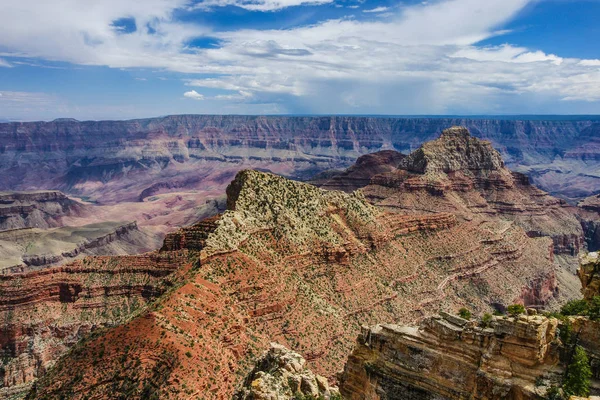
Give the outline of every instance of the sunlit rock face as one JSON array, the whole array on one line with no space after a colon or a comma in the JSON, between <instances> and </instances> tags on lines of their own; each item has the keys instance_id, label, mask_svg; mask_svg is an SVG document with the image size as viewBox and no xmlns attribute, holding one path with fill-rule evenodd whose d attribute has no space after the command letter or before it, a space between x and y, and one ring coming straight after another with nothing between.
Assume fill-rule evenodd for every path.
<instances>
[{"instance_id":1,"label":"sunlit rock face","mask_svg":"<svg viewBox=\"0 0 600 400\"><path fill-rule=\"evenodd\" d=\"M505 166L500 153L489 142L473 137L465 127L454 127L446 130L436 139L425 143L409 155L375 154L365 162L357 163L345 171L318 179L314 182L324 188L334 187L346 190L353 190L362 184L360 190L368 201L388 211L403 214L445 212L454 214L461 220L486 222L491 220L512 222L525 230L530 237L548 237L552 239L552 251L557 257L555 261L560 268L558 275L566 299L579 295L579 283L575 275L578 264L577 255L589 245L592 228L600 222L600 215L579 207L575 207L535 187L525 175L510 170ZM523 300L535 295L536 287L543 287L545 283L538 281L531 284L531 293L524 293Z\"/></svg>"},{"instance_id":2,"label":"sunlit rock face","mask_svg":"<svg viewBox=\"0 0 600 400\"><path fill-rule=\"evenodd\" d=\"M119 394L181 397L200 392L207 398L230 398L255 367L257 359L274 341L305 357L306 367L333 383L344 365L362 325L388 321L416 322L443 309L457 309L469 303L478 313L490 309L491 302L510 304L522 298L536 280L547 282L530 299L536 306L554 300L556 285L550 238L531 238L517 225L504 221L465 221L450 213L415 213L408 215L387 212L369 203L360 192L351 194L325 190L268 173L249 170L240 172L226 190L228 209L221 215L167 235L159 257L181 265L172 275L177 284L134 318L77 346L38 381L29 398L61 396L107 398ZM256 384L267 390L271 385L282 386L264 374Z\"/></svg>"},{"instance_id":3,"label":"sunlit rock face","mask_svg":"<svg viewBox=\"0 0 600 400\"><path fill-rule=\"evenodd\" d=\"M479 327L475 321L468 321L456 316L444 314L423 321L419 327L405 327L394 325L379 325L372 328L364 328L342 374L340 389L343 396L348 399L492 399L538 399L547 389L535 379L560 381L560 373L555 367L559 361L559 342L556 336L558 321L540 316L493 317L488 327Z\"/></svg>"}]
</instances>

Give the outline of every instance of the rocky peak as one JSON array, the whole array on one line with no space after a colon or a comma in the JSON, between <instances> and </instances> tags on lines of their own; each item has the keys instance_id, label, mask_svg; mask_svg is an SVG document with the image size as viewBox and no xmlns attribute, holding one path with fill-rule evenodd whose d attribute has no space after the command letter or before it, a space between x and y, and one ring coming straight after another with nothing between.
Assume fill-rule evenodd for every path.
<instances>
[{"instance_id":1,"label":"rocky peak","mask_svg":"<svg viewBox=\"0 0 600 400\"><path fill-rule=\"evenodd\" d=\"M255 368L250 372L244 381L243 386L234 397L235 400L276 400L304 398L322 398L326 399L339 398L339 390L335 387L330 387L326 378L315 374L306 367L306 360L300 355L278 344L272 343L270 349L257 360Z\"/></svg>"},{"instance_id":2,"label":"rocky peak","mask_svg":"<svg viewBox=\"0 0 600 400\"><path fill-rule=\"evenodd\" d=\"M286 236L297 245L302 245L309 249L314 240L326 240L334 244L344 243L345 239L329 225L326 219L320 217L337 210L358 229L363 226L380 223L376 219L381 212L365 201L363 194L326 191L309 184L290 180L273 174L250 170L242 170L227 188L227 210L217 222L217 227L206 241L206 251L210 253L236 249L239 243L248 238L250 231L270 229L278 236Z\"/></svg>"},{"instance_id":3,"label":"rocky peak","mask_svg":"<svg viewBox=\"0 0 600 400\"><path fill-rule=\"evenodd\" d=\"M462 172L467 174L476 175L481 172L488 171L504 171L504 165L500 153L493 148L490 142L481 140L471 136L469 131L463 127L453 127L443 131L438 139L423 144L419 149L412 153L401 163L401 167L409 171L424 174L438 175L442 173Z\"/></svg>"}]
</instances>

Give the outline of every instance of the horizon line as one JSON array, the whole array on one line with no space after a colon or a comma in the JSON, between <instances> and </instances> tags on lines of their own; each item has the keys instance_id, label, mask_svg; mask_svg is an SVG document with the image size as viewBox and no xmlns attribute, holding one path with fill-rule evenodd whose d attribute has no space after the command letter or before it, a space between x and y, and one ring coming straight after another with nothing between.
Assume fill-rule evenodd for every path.
<instances>
[{"instance_id":1,"label":"horizon line","mask_svg":"<svg viewBox=\"0 0 600 400\"><path fill-rule=\"evenodd\" d=\"M251 117L258 118L262 117L271 118L285 117L290 118L296 117L297 118L307 117L312 118L342 117L361 118L384 118L407 119L440 119L451 118L476 119L517 120L528 121L537 120L541 121L546 120L568 120L591 121L600 120L600 114L216 114L186 113L184 114L170 114L147 117L128 118L120 119L88 119L80 120L70 117L62 117L45 120L27 120L4 118L0 118L0 124L23 123L80 122L134 121L175 117L193 116L220 117Z\"/></svg>"}]
</instances>

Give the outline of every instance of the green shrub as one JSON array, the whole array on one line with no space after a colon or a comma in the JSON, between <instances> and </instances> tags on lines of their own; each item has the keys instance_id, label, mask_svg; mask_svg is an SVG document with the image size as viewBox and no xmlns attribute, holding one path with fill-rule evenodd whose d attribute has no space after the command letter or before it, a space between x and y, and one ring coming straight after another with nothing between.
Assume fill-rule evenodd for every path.
<instances>
[{"instance_id":1,"label":"green shrub","mask_svg":"<svg viewBox=\"0 0 600 400\"><path fill-rule=\"evenodd\" d=\"M560 325L558 334L563 344L567 346L571 344L573 331L572 325L570 321L568 319L564 318L561 323Z\"/></svg>"},{"instance_id":2,"label":"green shrub","mask_svg":"<svg viewBox=\"0 0 600 400\"><path fill-rule=\"evenodd\" d=\"M542 376L538 376L537 378L536 376L535 382L535 386L537 387L542 386L544 385L544 381Z\"/></svg>"},{"instance_id":3,"label":"green shrub","mask_svg":"<svg viewBox=\"0 0 600 400\"><path fill-rule=\"evenodd\" d=\"M589 311L589 306L586 300L580 299L582 300L572 300L563 305L561 309L561 314L567 316L583 316L588 315Z\"/></svg>"},{"instance_id":4,"label":"green shrub","mask_svg":"<svg viewBox=\"0 0 600 400\"><path fill-rule=\"evenodd\" d=\"M462 318L468 320L470 320L472 315L470 311L467 309L463 307L458 311L458 315Z\"/></svg>"},{"instance_id":5,"label":"green shrub","mask_svg":"<svg viewBox=\"0 0 600 400\"><path fill-rule=\"evenodd\" d=\"M561 389L558 387L553 385L547 390L545 398L547 400L564 400L565 398L563 394Z\"/></svg>"},{"instance_id":6,"label":"green shrub","mask_svg":"<svg viewBox=\"0 0 600 400\"><path fill-rule=\"evenodd\" d=\"M567 368L567 372L563 388L566 394L570 396L572 395L584 397L588 397L590 390L590 382L592 374L587 355L582 346L576 346L572 359Z\"/></svg>"},{"instance_id":7,"label":"green shrub","mask_svg":"<svg viewBox=\"0 0 600 400\"><path fill-rule=\"evenodd\" d=\"M492 315L488 313L486 313L482 316L480 324L483 327L488 327L490 324L492 320Z\"/></svg>"},{"instance_id":8,"label":"green shrub","mask_svg":"<svg viewBox=\"0 0 600 400\"><path fill-rule=\"evenodd\" d=\"M520 304L514 304L507 307L507 311L510 316L515 317L521 314L524 314L526 311L524 306Z\"/></svg>"}]
</instances>

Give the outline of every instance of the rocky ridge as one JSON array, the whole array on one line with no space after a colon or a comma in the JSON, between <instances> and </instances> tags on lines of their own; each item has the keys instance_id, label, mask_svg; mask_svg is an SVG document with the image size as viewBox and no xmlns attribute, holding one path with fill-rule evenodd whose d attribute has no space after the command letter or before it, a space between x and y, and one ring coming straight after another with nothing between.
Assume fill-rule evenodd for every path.
<instances>
[{"instance_id":1,"label":"rocky ridge","mask_svg":"<svg viewBox=\"0 0 600 400\"><path fill-rule=\"evenodd\" d=\"M354 178L357 165L340 174L316 181L319 186L327 188L333 185L341 189L347 187L352 189L363 186L360 190L371 203L389 211L403 214L445 212L451 213L462 219L485 221L497 218L517 224L532 237L552 237L556 262L560 267L558 277L566 297L577 296L579 286L575 273L578 265L577 254L588 247L594 249L596 226L600 221L600 215L587 210L571 206L532 185L527 177L506 168L499 152L492 147L491 143L473 137L465 127L455 127L444 131L438 139L426 143L408 156L397 155L395 159L400 161L388 162L395 158L390 155L385 158L372 158L380 164L364 169L364 175L358 180Z\"/></svg>"},{"instance_id":2,"label":"rocky ridge","mask_svg":"<svg viewBox=\"0 0 600 400\"><path fill-rule=\"evenodd\" d=\"M71 346L98 329L118 325L124 322L172 285L169 276L189 260L181 253L172 252L167 255L152 253L143 256L99 257L90 257L65 265L31 272L0 275L0 318L3 322L0 327L0 397L18 397L26 392L33 381L44 374Z\"/></svg>"},{"instance_id":3,"label":"rocky ridge","mask_svg":"<svg viewBox=\"0 0 600 400\"><path fill-rule=\"evenodd\" d=\"M456 309L467 304L475 310L489 310L492 303L509 304L524 298L534 306L554 301L556 286L550 238L529 238L518 225L498 220L484 222L462 220L449 213L430 213L403 215L385 212L367 202L361 193L332 192L270 174L253 171L241 171L228 188L228 209L221 216L169 235L160 254L162 258L178 251L196 258L188 272L177 272L182 280L137 317L75 347L38 381L28 398L51 398L63 395L74 399L83 398L83 393L96 398L107 398L109 394L140 398L152 396L224 398L233 395L243 377L250 373L258 356L274 341L306 357L308 367L333 383L362 325L384 320L417 321L442 309Z\"/></svg>"},{"instance_id":4,"label":"rocky ridge","mask_svg":"<svg viewBox=\"0 0 600 400\"><path fill-rule=\"evenodd\" d=\"M600 322L586 317L563 317L561 321L536 314L535 310L528 309L528 315L491 317L487 320L473 321L443 312L439 316L426 319L417 327L392 325L386 324L363 328L353 352L349 357L340 380L340 391L345 399L460 399L464 398L483 399L547 399L549 387L562 385L574 345L582 346L589 358L592 370L591 394L600 394ZM599 261L597 252L580 257L581 265L579 272L584 298L588 300L600 294L597 276Z\"/></svg>"},{"instance_id":5,"label":"rocky ridge","mask_svg":"<svg viewBox=\"0 0 600 400\"><path fill-rule=\"evenodd\" d=\"M0 274L7 274L31 271L65 263L91 255L117 255L136 254L150 251L159 246L160 241L156 236L138 229L137 222L109 222L94 224L90 224L78 227L64 227L48 229L26 228L0 232Z\"/></svg>"}]
</instances>

